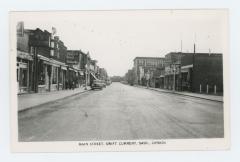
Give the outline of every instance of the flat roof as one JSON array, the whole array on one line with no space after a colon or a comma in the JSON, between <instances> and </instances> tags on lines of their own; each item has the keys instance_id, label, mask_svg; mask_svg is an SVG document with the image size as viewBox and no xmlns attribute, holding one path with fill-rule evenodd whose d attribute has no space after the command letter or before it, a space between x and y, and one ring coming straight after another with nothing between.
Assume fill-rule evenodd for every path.
<instances>
[{"instance_id":1,"label":"flat roof","mask_svg":"<svg viewBox=\"0 0 240 162\"><path fill-rule=\"evenodd\" d=\"M137 59L164 59L164 57L135 57L134 60Z\"/></svg>"}]
</instances>

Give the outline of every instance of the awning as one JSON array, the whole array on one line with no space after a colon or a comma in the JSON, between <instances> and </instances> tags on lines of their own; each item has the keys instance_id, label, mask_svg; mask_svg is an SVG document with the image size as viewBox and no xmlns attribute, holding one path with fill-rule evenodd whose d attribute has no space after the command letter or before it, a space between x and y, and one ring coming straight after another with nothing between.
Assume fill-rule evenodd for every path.
<instances>
[{"instance_id":1,"label":"awning","mask_svg":"<svg viewBox=\"0 0 240 162\"><path fill-rule=\"evenodd\" d=\"M79 71L79 74L82 76L84 76L84 72L83 71Z\"/></svg>"},{"instance_id":2,"label":"awning","mask_svg":"<svg viewBox=\"0 0 240 162\"><path fill-rule=\"evenodd\" d=\"M98 80L98 79L93 73L89 73L94 77L94 79Z\"/></svg>"},{"instance_id":3,"label":"awning","mask_svg":"<svg viewBox=\"0 0 240 162\"><path fill-rule=\"evenodd\" d=\"M192 68L193 66L193 64L189 64L191 65L182 66L181 69L181 70L184 69Z\"/></svg>"},{"instance_id":4,"label":"awning","mask_svg":"<svg viewBox=\"0 0 240 162\"><path fill-rule=\"evenodd\" d=\"M33 59L33 57L28 53L27 52L17 51L17 57L23 59L24 59L32 61Z\"/></svg>"},{"instance_id":5,"label":"awning","mask_svg":"<svg viewBox=\"0 0 240 162\"><path fill-rule=\"evenodd\" d=\"M181 73L188 73L189 71L189 69L187 68L185 69L181 69Z\"/></svg>"},{"instance_id":6,"label":"awning","mask_svg":"<svg viewBox=\"0 0 240 162\"><path fill-rule=\"evenodd\" d=\"M38 54L38 58L44 61L43 62L43 63L57 67L64 66L65 64L65 63L55 60L51 58L48 58L44 56Z\"/></svg>"},{"instance_id":7,"label":"awning","mask_svg":"<svg viewBox=\"0 0 240 162\"><path fill-rule=\"evenodd\" d=\"M67 67L63 66L61 66L62 71L63 70L67 70Z\"/></svg>"}]
</instances>

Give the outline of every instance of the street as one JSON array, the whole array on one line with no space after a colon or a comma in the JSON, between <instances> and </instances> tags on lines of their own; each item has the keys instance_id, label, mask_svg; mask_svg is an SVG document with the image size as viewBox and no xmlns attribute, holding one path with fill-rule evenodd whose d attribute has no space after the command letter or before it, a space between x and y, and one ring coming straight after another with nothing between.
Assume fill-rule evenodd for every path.
<instances>
[{"instance_id":1,"label":"street","mask_svg":"<svg viewBox=\"0 0 240 162\"><path fill-rule=\"evenodd\" d=\"M96 90L73 96L42 106L36 106L35 108L20 112L18 113L19 141L71 141L94 140L126 140L149 139L176 139L199 138L220 138L224 136L223 121L223 103L190 97L166 93L162 93L150 90L122 84L120 83L113 83L102 90Z\"/></svg>"}]
</instances>

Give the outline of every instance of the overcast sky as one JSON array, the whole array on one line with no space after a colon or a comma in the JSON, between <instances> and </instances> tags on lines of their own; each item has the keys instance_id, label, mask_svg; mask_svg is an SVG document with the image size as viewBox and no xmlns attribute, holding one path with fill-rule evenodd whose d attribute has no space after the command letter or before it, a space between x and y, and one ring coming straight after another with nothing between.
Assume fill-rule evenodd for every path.
<instances>
[{"instance_id":1,"label":"overcast sky","mask_svg":"<svg viewBox=\"0 0 240 162\"><path fill-rule=\"evenodd\" d=\"M98 65L105 68L110 76L115 75L124 75L128 69L133 68L133 59L138 56L153 57L164 57L165 54L181 50L181 39L182 41L182 52L193 52L193 44L196 43L196 52L209 52L209 48L213 52L222 53L225 40L227 27L226 20L226 12L218 10L213 11L209 10L205 11L197 10L134 10L132 11L102 11L46 12L25 12L17 13L17 21L24 21L25 29L33 29L38 28L47 30L51 32L52 27L57 28L57 34L67 47L69 49L76 50L80 49L85 52L89 51L92 59L98 60Z\"/></svg>"}]
</instances>

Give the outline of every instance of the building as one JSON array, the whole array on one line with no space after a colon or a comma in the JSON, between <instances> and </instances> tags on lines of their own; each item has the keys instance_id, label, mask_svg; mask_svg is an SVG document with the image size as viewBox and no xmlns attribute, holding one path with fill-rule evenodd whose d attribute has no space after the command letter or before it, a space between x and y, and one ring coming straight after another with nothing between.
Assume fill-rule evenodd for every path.
<instances>
[{"instance_id":1,"label":"building","mask_svg":"<svg viewBox=\"0 0 240 162\"><path fill-rule=\"evenodd\" d=\"M171 52L165 55L164 79L164 87L165 89L174 90L181 90L181 85L180 87L181 81L181 58L186 55L192 55L189 53L175 52Z\"/></svg>"},{"instance_id":2,"label":"building","mask_svg":"<svg viewBox=\"0 0 240 162\"><path fill-rule=\"evenodd\" d=\"M67 70L68 66L64 63L66 63L67 47L64 44L59 38L58 36L55 36L53 42L54 42L54 46L53 51L54 49L54 53L52 57L55 60L61 62L61 65L53 70L53 78L54 76L53 82L56 83L57 83L57 90L62 90L67 88L66 84L67 76Z\"/></svg>"},{"instance_id":3,"label":"building","mask_svg":"<svg viewBox=\"0 0 240 162\"><path fill-rule=\"evenodd\" d=\"M30 53L33 55L34 59L33 73L34 77L33 81L34 85L34 91L37 92L53 91L58 90L63 88L63 78L60 79L61 69L65 69L66 68L65 61L66 48L63 44L62 42L58 43L58 38L54 38L52 33L49 32L45 30L43 31L38 28L32 32L34 33L30 35L29 39Z\"/></svg>"},{"instance_id":4,"label":"building","mask_svg":"<svg viewBox=\"0 0 240 162\"><path fill-rule=\"evenodd\" d=\"M146 86L148 85L152 87L156 87L158 83L156 78L159 77L155 71L158 69L160 70L160 69L164 67L164 58L158 57L136 57L134 60L134 66L135 84L144 85L142 86Z\"/></svg>"},{"instance_id":5,"label":"building","mask_svg":"<svg viewBox=\"0 0 240 162\"><path fill-rule=\"evenodd\" d=\"M81 50L68 50L67 52L66 63L68 66L68 79L67 83L71 86L73 86L69 84L75 83L74 84L74 88L80 87L81 85L85 84L85 74L84 76L85 70L85 66L83 61L84 55Z\"/></svg>"},{"instance_id":6,"label":"building","mask_svg":"<svg viewBox=\"0 0 240 162\"><path fill-rule=\"evenodd\" d=\"M86 85L91 85L92 81L101 77L105 79L107 76L106 70L101 70L97 65L97 60L91 60L89 52L85 53L80 50L68 50L63 41L60 40L59 36L55 36L55 30L51 33L46 30L42 31L42 30L38 28L34 30L25 30L23 22L19 22L17 26L17 67L16 71L17 75L18 93L39 92L51 91L75 88Z\"/></svg>"},{"instance_id":7,"label":"building","mask_svg":"<svg viewBox=\"0 0 240 162\"><path fill-rule=\"evenodd\" d=\"M108 76L107 71L103 68L99 68L99 79L107 81L108 80Z\"/></svg>"},{"instance_id":8,"label":"building","mask_svg":"<svg viewBox=\"0 0 240 162\"><path fill-rule=\"evenodd\" d=\"M125 83L127 83L131 85L134 85L135 78L133 77L135 77L134 73L134 69L129 69L127 73L125 74L124 79Z\"/></svg>"},{"instance_id":9,"label":"building","mask_svg":"<svg viewBox=\"0 0 240 162\"><path fill-rule=\"evenodd\" d=\"M29 39L30 35L34 32L31 30L26 30L25 31L23 22L19 22L17 28L17 67L16 71L17 77L18 93L25 93L34 91L33 74L33 63L34 63L33 59L33 55L34 54L30 53Z\"/></svg>"},{"instance_id":10,"label":"building","mask_svg":"<svg viewBox=\"0 0 240 162\"><path fill-rule=\"evenodd\" d=\"M222 54L218 53L192 53L182 57L181 64L181 89L185 91L198 92L203 93L222 94L223 92L223 69Z\"/></svg>"}]
</instances>

